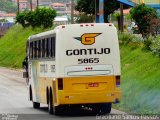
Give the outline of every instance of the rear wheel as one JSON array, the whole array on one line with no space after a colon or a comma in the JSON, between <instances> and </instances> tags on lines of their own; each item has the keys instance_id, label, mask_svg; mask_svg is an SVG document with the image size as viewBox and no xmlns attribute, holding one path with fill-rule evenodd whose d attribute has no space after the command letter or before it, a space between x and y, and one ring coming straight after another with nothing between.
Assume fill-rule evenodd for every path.
<instances>
[{"instance_id":1,"label":"rear wheel","mask_svg":"<svg viewBox=\"0 0 160 120\"><path fill-rule=\"evenodd\" d=\"M106 103L108 104L103 104L101 108L101 114L109 114L111 111L112 104L110 103Z\"/></svg>"},{"instance_id":2,"label":"rear wheel","mask_svg":"<svg viewBox=\"0 0 160 120\"><path fill-rule=\"evenodd\" d=\"M35 109L40 108L40 103L36 102L34 102L33 99L32 89L30 85L29 90L29 97L30 101L33 101L33 107L33 108L37 108Z\"/></svg>"},{"instance_id":3,"label":"rear wheel","mask_svg":"<svg viewBox=\"0 0 160 120\"><path fill-rule=\"evenodd\" d=\"M96 105L91 105L93 115L94 114L95 115L100 113L100 104L94 104Z\"/></svg>"},{"instance_id":4,"label":"rear wheel","mask_svg":"<svg viewBox=\"0 0 160 120\"><path fill-rule=\"evenodd\" d=\"M54 109L54 114L56 115L60 115L64 114L69 110L69 106L67 105L62 105L58 106L55 106Z\"/></svg>"},{"instance_id":5,"label":"rear wheel","mask_svg":"<svg viewBox=\"0 0 160 120\"><path fill-rule=\"evenodd\" d=\"M50 89L47 100L48 102L48 110L50 114L53 114L58 115L63 114L67 109L68 111L69 106L67 105L54 106L53 96L52 91L52 89Z\"/></svg>"},{"instance_id":6,"label":"rear wheel","mask_svg":"<svg viewBox=\"0 0 160 120\"><path fill-rule=\"evenodd\" d=\"M48 110L50 114L51 114L55 113L53 111L53 103L52 98L53 100L52 95L52 93L50 93L48 103Z\"/></svg>"},{"instance_id":7,"label":"rear wheel","mask_svg":"<svg viewBox=\"0 0 160 120\"><path fill-rule=\"evenodd\" d=\"M54 106L53 102L54 104L53 99L52 90L50 90L48 104L48 110L50 114L52 114L59 115L60 111L60 107L58 106Z\"/></svg>"},{"instance_id":8,"label":"rear wheel","mask_svg":"<svg viewBox=\"0 0 160 120\"><path fill-rule=\"evenodd\" d=\"M35 109L40 108L40 103L36 102L33 102L33 108L37 108Z\"/></svg>"},{"instance_id":9,"label":"rear wheel","mask_svg":"<svg viewBox=\"0 0 160 120\"><path fill-rule=\"evenodd\" d=\"M111 112L111 108L112 104L110 103L106 103L108 104L98 104L92 105L92 113L95 114L103 115L108 114Z\"/></svg>"}]
</instances>

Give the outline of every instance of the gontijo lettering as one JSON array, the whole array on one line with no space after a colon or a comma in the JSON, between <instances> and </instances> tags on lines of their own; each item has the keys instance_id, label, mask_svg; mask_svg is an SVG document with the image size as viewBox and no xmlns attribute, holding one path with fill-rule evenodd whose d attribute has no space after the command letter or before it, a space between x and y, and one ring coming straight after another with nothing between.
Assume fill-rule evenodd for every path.
<instances>
[{"instance_id":1,"label":"gontijo lettering","mask_svg":"<svg viewBox=\"0 0 160 120\"><path fill-rule=\"evenodd\" d=\"M110 54L110 48L103 48L99 49L93 48L89 48L91 49L78 49L70 50L66 50L66 54L67 56L78 55L90 55L103 54Z\"/></svg>"}]
</instances>

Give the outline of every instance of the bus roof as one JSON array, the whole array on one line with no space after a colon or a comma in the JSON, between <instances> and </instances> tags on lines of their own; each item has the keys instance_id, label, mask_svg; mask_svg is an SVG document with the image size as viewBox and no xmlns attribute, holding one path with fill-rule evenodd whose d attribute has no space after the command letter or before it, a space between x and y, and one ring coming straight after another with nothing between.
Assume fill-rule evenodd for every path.
<instances>
[{"instance_id":1,"label":"bus roof","mask_svg":"<svg viewBox=\"0 0 160 120\"><path fill-rule=\"evenodd\" d=\"M42 39L46 37L47 36L53 36L55 32L55 28L54 30L52 30L40 33L39 34L31 35L28 40L30 41L39 40L41 38Z\"/></svg>"},{"instance_id":2,"label":"bus roof","mask_svg":"<svg viewBox=\"0 0 160 120\"><path fill-rule=\"evenodd\" d=\"M52 30L44 32L38 34L32 35L28 38L29 41L33 41L43 39L47 37L53 37L56 33L56 31L60 28L71 27L71 26L75 27L90 26L95 27L93 26L101 25L105 26L103 25L110 26L115 26L111 23L83 23L81 24L72 24L64 25L60 25L56 27Z\"/></svg>"}]
</instances>

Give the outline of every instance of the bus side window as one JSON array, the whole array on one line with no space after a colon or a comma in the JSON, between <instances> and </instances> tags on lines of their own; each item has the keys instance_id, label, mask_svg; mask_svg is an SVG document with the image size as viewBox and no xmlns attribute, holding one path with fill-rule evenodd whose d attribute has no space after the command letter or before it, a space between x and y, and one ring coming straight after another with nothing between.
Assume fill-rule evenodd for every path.
<instances>
[{"instance_id":1,"label":"bus side window","mask_svg":"<svg viewBox=\"0 0 160 120\"><path fill-rule=\"evenodd\" d=\"M43 47L42 44L42 40L40 40L40 58L42 58Z\"/></svg>"},{"instance_id":2,"label":"bus side window","mask_svg":"<svg viewBox=\"0 0 160 120\"><path fill-rule=\"evenodd\" d=\"M33 57L33 42L30 42L30 50L29 55L31 60Z\"/></svg>"},{"instance_id":3,"label":"bus side window","mask_svg":"<svg viewBox=\"0 0 160 120\"><path fill-rule=\"evenodd\" d=\"M52 37L51 40L51 57L55 57L55 37Z\"/></svg>"},{"instance_id":4,"label":"bus side window","mask_svg":"<svg viewBox=\"0 0 160 120\"><path fill-rule=\"evenodd\" d=\"M38 43L38 58L42 57L41 56L41 40L39 40Z\"/></svg>"},{"instance_id":5,"label":"bus side window","mask_svg":"<svg viewBox=\"0 0 160 120\"><path fill-rule=\"evenodd\" d=\"M36 58L38 58L38 41L36 41Z\"/></svg>"},{"instance_id":6,"label":"bus side window","mask_svg":"<svg viewBox=\"0 0 160 120\"><path fill-rule=\"evenodd\" d=\"M49 39L48 42L48 51L49 53L48 52L50 58L51 56L51 38L47 38Z\"/></svg>"},{"instance_id":7,"label":"bus side window","mask_svg":"<svg viewBox=\"0 0 160 120\"><path fill-rule=\"evenodd\" d=\"M42 42L42 56L44 59L45 55L45 39L43 39Z\"/></svg>"},{"instance_id":8,"label":"bus side window","mask_svg":"<svg viewBox=\"0 0 160 120\"><path fill-rule=\"evenodd\" d=\"M35 52L35 42L33 42L33 51L32 49L33 53L33 57L32 57L34 60Z\"/></svg>"},{"instance_id":9,"label":"bus side window","mask_svg":"<svg viewBox=\"0 0 160 120\"><path fill-rule=\"evenodd\" d=\"M46 59L47 55L46 53L48 52L46 52L47 50L47 44L46 46L47 43L45 38L44 49L44 56Z\"/></svg>"},{"instance_id":10,"label":"bus side window","mask_svg":"<svg viewBox=\"0 0 160 120\"><path fill-rule=\"evenodd\" d=\"M46 57L49 57L49 38L47 38L46 41Z\"/></svg>"},{"instance_id":11,"label":"bus side window","mask_svg":"<svg viewBox=\"0 0 160 120\"><path fill-rule=\"evenodd\" d=\"M35 49L35 54L34 58L37 58L37 42L36 40L34 46L35 44L34 49L35 47L34 51Z\"/></svg>"}]
</instances>

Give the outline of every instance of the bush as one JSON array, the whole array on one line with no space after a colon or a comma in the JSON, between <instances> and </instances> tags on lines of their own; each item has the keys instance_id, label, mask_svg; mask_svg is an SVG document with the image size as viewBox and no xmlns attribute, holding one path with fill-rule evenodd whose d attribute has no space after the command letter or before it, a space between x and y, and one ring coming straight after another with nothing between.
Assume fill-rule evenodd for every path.
<instances>
[{"instance_id":1,"label":"bush","mask_svg":"<svg viewBox=\"0 0 160 120\"><path fill-rule=\"evenodd\" d=\"M152 22L151 31L153 36L157 36L160 32L160 18L156 18L152 20Z\"/></svg>"},{"instance_id":2,"label":"bush","mask_svg":"<svg viewBox=\"0 0 160 120\"><path fill-rule=\"evenodd\" d=\"M118 35L118 37L120 45L128 45L133 49L135 49L141 46L142 46L143 42L143 38L142 40L141 36L134 35L129 33L125 33L119 32Z\"/></svg>"},{"instance_id":3,"label":"bush","mask_svg":"<svg viewBox=\"0 0 160 120\"><path fill-rule=\"evenodd\" d=\"M140 4L142 5L138 5L132 8L130 12L131 16L136 22L136 23L138 26L139 30L142 35L143 38L148 38L151 33L152 33L151 29L152 23L152 19L157 18L157 13L155 9L145 5L146 4Z\"/></svg>"},{"instance_id":4,"label":"bush","mask_svg":"<svg viewBox=\"0 0 160 120\"><path fill-rule=\"evenodd\" d=\"M85 13L81 13L77 18L76 22L79 23L92 23L94 21L95 17L94 15L86 15Z\"/></svg>"},{"instance_id":5,"label":"bush","mask_svg":"<svg viewBox=\"0 0 160 120\"><path fill-rule=\"evenodd\" d=\"M19 14L16 16L16 22L21 24L23 27L27 27L27 24L25 22L25 17L27 14L27 12L23 12Z\"/></svg>"},{"instance_id":6,"label":"bush","mask_svg":"<svg viewBox=\"0 0 160 120\"><path fill-rule=\"evenodd\" d=\"M152 43L152 37L148 38L144 43L144 49L147 50L151 50L150 47Z\"/></svg>"},{"instance_id":7,"label":"bush","mask_svg":"<svg viewBox=\"0 0 160 120\"><path fill-rule=\"evenodd\" d=\"M160 37L156 37L155 40L153 40L151 45L150 48L152 52L158 56L160 56Z\"/></svg>"},{"instance_id":8,"label":"bush","mask_svg":"<svg viewBox=\"0 0 160 120\"><path fill-rule=\"evenodd\" d=\"M135 36L129 33L125 33L119 32L118 35L119 43L122 44L129 44L133 39L134 37Z\"/></svg>"},{"instance_id":9,"label":"bush","mask_svg":"<svg viewBox=\"0 0 160 120\"><path fill-rule=\"evenodd\" d=\"M21 24L24 27L32 26L33 27L41 27L45 28L52 27L53 25L53 21L56 16L56 11L49 8L38 8L34 11L25 11L18 14L17 14L16 18L16 22Z\"/></svg>"}]
</instances>

